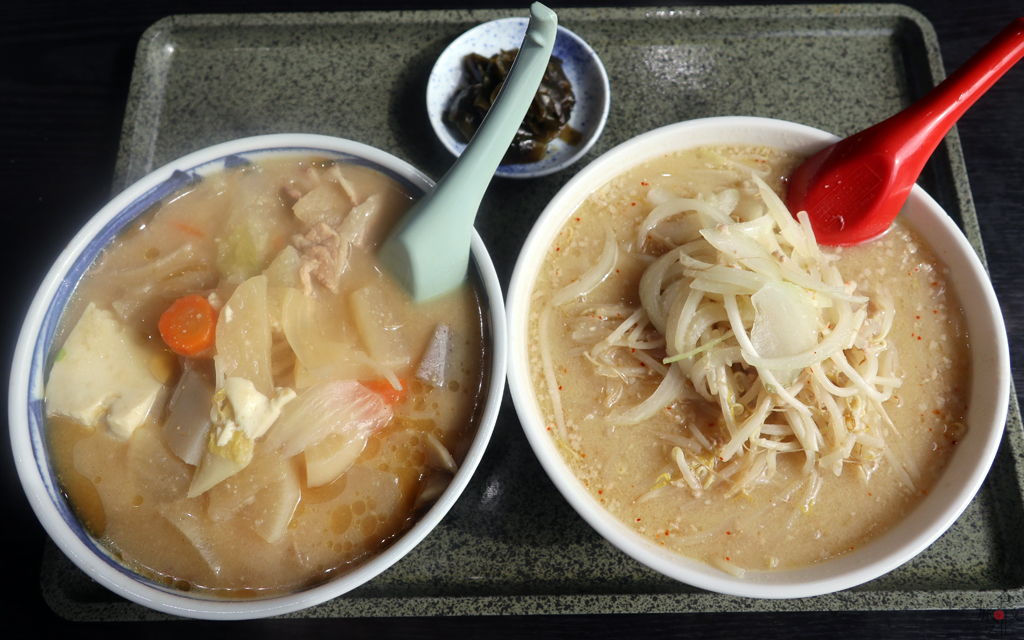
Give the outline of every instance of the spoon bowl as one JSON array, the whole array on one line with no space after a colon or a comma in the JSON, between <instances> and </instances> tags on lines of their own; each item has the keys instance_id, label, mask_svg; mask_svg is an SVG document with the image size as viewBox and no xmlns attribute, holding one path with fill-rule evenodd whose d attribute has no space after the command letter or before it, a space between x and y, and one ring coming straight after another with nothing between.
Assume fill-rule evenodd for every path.
<instances>
[{"instance_id":1,"label":"spoon bowl","mask_svg":"<svg viewBox=\"0 0 1024 640\"><path fill-rule=\"evenodd\" d=\"M836 246L856 245L873 239L885 232L901 209L926 162L948 131L972 104L1024 55L1024 19L1019 17L954 73L909 108L882 122L825 148L804 162L792 175L787 201L790 212L807 211L818 243Z\"/></svg>"}]
</instances>

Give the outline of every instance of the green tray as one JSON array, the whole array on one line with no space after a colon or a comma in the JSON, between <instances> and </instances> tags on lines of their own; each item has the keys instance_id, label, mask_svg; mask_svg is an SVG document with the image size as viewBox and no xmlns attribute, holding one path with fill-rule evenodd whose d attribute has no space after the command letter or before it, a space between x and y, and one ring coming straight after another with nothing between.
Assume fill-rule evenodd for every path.
<instances>
[{"instance_id":1,"label":"green tray","mask_svg":"<svg viewBox=\"0 0 1024 640\"><path fill-rule=\"evenodd\" d=\"M849 591L799 600L753 600L708 593L660 576L613 548L580 519L550 483L530 450L511 402L506 399L488 452L468 489L441 525L407 557L356 591L290 617L406 616L629 612L951 609L1012 609L1024 606L1024 559L1009 533L1024 530L1024 443L1015 392L1011 394L1007 432L990 478L958 522L922 555L889 574ZM902 109L944 77L935 31L922 15L898 4L712 8L559 9L560 23L587 40L602 58L611 80L612 110L602 137L582 161L561 173L528 182L496 179L486 196L476 224L506 285L520 247L543 206L580 167L615 145L650 129L681 120L720 115L752 115L793 120L846 136ZM438 178L454 160L434 136L425 109L425 85L434 60L455 37L478 23L526 11L426 11L422 12L175 16L152 25L139 44L121 143L114 192L166 162L210 144L244 136L281 132L319 133L353 139L389 151ZM170 618L116 597L90 580L50 543L40 577L48 604L61 616L75 620L133 620ZM940 147L920 182L961 225L980 255L983 251L958 137L954 129Z\"/></svg>"}]
</instances>

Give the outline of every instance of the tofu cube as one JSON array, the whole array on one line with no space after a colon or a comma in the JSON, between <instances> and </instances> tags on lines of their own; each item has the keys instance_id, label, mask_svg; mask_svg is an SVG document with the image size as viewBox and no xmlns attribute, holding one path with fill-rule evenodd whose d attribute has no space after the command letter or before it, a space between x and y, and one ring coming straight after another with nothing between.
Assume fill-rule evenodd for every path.
<instances>
[{"instance_id":1,"label":"tofu cube","mask_svg":"<svg viewBox=\"0 0 1024 640\"><path fill-rule=\"evenodd\" d=\"M153 348L140 345L135 335L111 312L99 309L91 302L68 337L52 369L46 386L45 399L47 415L66 417L87 426L96 426L105 423L116 436L126 440L145 420L165 386L151 373L150 362L159 354Z\"/></svg>"}]
</instances>

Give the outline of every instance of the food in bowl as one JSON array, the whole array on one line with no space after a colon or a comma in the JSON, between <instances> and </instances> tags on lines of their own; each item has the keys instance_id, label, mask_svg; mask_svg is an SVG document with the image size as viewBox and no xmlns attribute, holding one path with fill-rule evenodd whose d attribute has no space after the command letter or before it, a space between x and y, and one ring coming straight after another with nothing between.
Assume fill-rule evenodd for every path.
<instances>
[{"instance_id":1,"label":"food in bowl","mask_svg":"<svg viewBox=\"0 0 1024 640\"><path fill-rule=\"evenodd\" d=\"M570 145L579 145L583 135L568 125L575 102L572 86L563 69L561 60L553 56L548 64L537 92L501 163L516 164L538 162L545 157L548 144L557 137ZM446 120L456 128L467 143L471 140L494 102L514 62L519 49L511 49L486 57L476 53L468 54L463 60L467 82L454 96L447 112Z\"/></svg>"},{"instance_id":2,"label":"food in bowl","mask_svg":"<svg viewBox=\"0 0 1024 640\"><path fill-rule=\"evenodd\" d=\"M536 330L543 307L538 283L552 278L544 266L550 252L567 241L558 234L573 224L584 203L633 167L697 147L767 148L805 158L836 140L836 136L804 125L765 118L727 117L688 121L656 129L621 143L579 172L561 188L537 220L521 250L507 292L507 314L510 328L509 387L526 437L549 477L570 506L615 547L647 566L691 586L731 595L762 598L797 598L827 594L860 585L900 566L935 542L966 509L982 485L997 450L1007 418L1010 372L1006 331L984 266L962 230L921 187L914 187L899 217L923 243L914 247L929 247L941 264L949 288L958 298L970 344L964 354L970 374L969 389L963 390L965 412L963 437L954 444L939 479L886 533L824 561L814 560L792 569L762 553L753 569L728 561L711 565L670 546L652 525L641 533L643 522L627 521L609 511L606 498L587 484L604 478L579 478L574 462L582 458L572 448L572 430L601 421L610 433L639 435L635 448L648 447L664 456L661 474L668 472L672 488L685 498L687 488L678 484L685 471L680 468L671 451L682 444L644 436L645 424L611 425L607 417L621 418L635 406L620 402L609 411L601 408L602 388L591 388L592 409L575 426L566 417L567 448L559 436L545 381L536 373L543 366ZM620 257L614 269L645 269L656 257ZM737 523L752 526L741 517L753 512L742 491L733 498ZM625 205L631 210L641 206L649 185L641 184ZM660 480L627 477L622 480L643 485L637 494L650 492ZM614 301L640 309L639 290ZM617 239L612 245L624 249L639 239L638 228L628 238ZM593 243L604 251L607 230L598 226ZM571 385L573 380L551 363L559 386ZM901 350L893 370L907 369L907 356ZM854 476L858 464L844 461L842 475ZM861 266L844 275L843 284L859 279ZM900 432L898 412L888 405L885 410ZM796 362L775 361L767 367L797 367ZM924 336L912 342L929 349L932 342ZM733 461L745 455L745 443L733 452ZM752 307L739 308L740 318L753 316ZM671 233L685 233L687 225L680 222ZM909 382L902 382L892 395L904 393ZM750 342L753 323L743 327ZM730 540L734 532L731 525L722 537ZM712 254L697 258L714 265ZM629 339L636 327L627 327L624 335ZM733 375L748 373L738 366ZM786 426L770 428L781 434ZM780 423L773 414L767 423ZM581 294L590 287L579 283ZM871 270L885 265L870 263ZM599 473L614 472L603 466Z\"/></svg>"},{"instance_id":3,"label":"food in bowl","mask_svg":"<svg viewBox=\"0 0 1024 640\"><path fill-rule=\"evenodd\" d=\"M580 135L579 141L572 136L571 144L558 136L549 141L543 158L529 163L499 165L495 175L508 178L532 178L550 175L575 163L591 149L602 133L610 108L610 87L607 73L597 53L581 36L560 25L551 55L561 61L561 70L572 89L573 103L567 126ZM433 129L440 142L455 156L461 155L467 144L447 119L452 99L465 86L464 59L474 54L488 58L521 46L528 24L528 17L514 17L494 20L473 27L456 38L438 57L428 79L426 93L427 113Z\"/></svg>"},{"instance_id":4,"label":"food in bowl","mask_svg":"<svg viewBox=\"0 0 1024 640\"><path fill-rule=\"evenodd\" d=\"M797 222L783 206L784 178L800 157L768 148L706 147L661 156L634 167L591 195L570 217L550 248L534 291L533 379L564 457L596 500L650 540L737 575L748 569L790 569L850 552L885 531L915 506L934 484L964 432L965 405L970 382L964 319L942 265L915 232L902 222L876 242L838 252L816 246L806 217Z\"/></svg>"},{"instance_id":5,"label":"food in bowl","mask_svg":"<svg viewBox=\"0 0 1024 640\"><path fill-rule=\"evenodd\" d=\"M448 487L474 439L488 393L490 329L480 284L469 283L438 301L415 305L378 267L373 251L414 197L401 184L376 170L328 156L285 153L228 162L224 170L190 183L135 220L110 243L77 284L52 341L45 392L46 438L61 488L82 524L123 564L160 585L198 597L249 599L289 594L338 577L379 555L407 531Z\"/></svg>"}]
</instances>

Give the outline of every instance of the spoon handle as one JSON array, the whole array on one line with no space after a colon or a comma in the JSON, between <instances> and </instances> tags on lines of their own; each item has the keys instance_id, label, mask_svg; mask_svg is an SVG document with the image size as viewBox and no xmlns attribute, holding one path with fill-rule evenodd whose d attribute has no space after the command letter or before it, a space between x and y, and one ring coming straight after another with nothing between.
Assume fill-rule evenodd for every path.
<instances>
[{"instance_id":1,"label":"spoon handle","mask_svg":"<svg viewBox=\"0 0 1024 640\"><path fill-rule=\"evenodd\" d=\"M526 114L546 71L557 33L557 16L552 10L534 1L525 39L497 97L469 144L441 180L405 214L378 253L379 260L417 301L429 299L455 288L464 280L469 259L473 225L482 198L499 164Z\"/></svg>"},{"instance_id":2,"label":"spoon handle","mask_svg":"<svg viewBox=\"0 0 1024 640\"><path fill-rule=\"evenodd\" d=\"M894 125L892 133L907 144L913 153L921 155L920 168L959 118L999 79L1024 56L1024 18L1017 18L952 74L904 112Z\"/></svg>"},{"instance_id":3,"label":"spoon handle","mask_svg":"<svg viewBox=\"0 0 1024 640\"><path fill-rule=\"evenodd\" d=\"M531 5L531 17L524 40L498 94L473 137L452 166L430 194L430 198L453 197L461 201L457 207L465 217L460 223L464 223L467 230L471 227L481 200L494 174L520 126L539 87L548 64L557 32L557 17L553 11L540 3Z\"/></svg>"}]
</instances>

